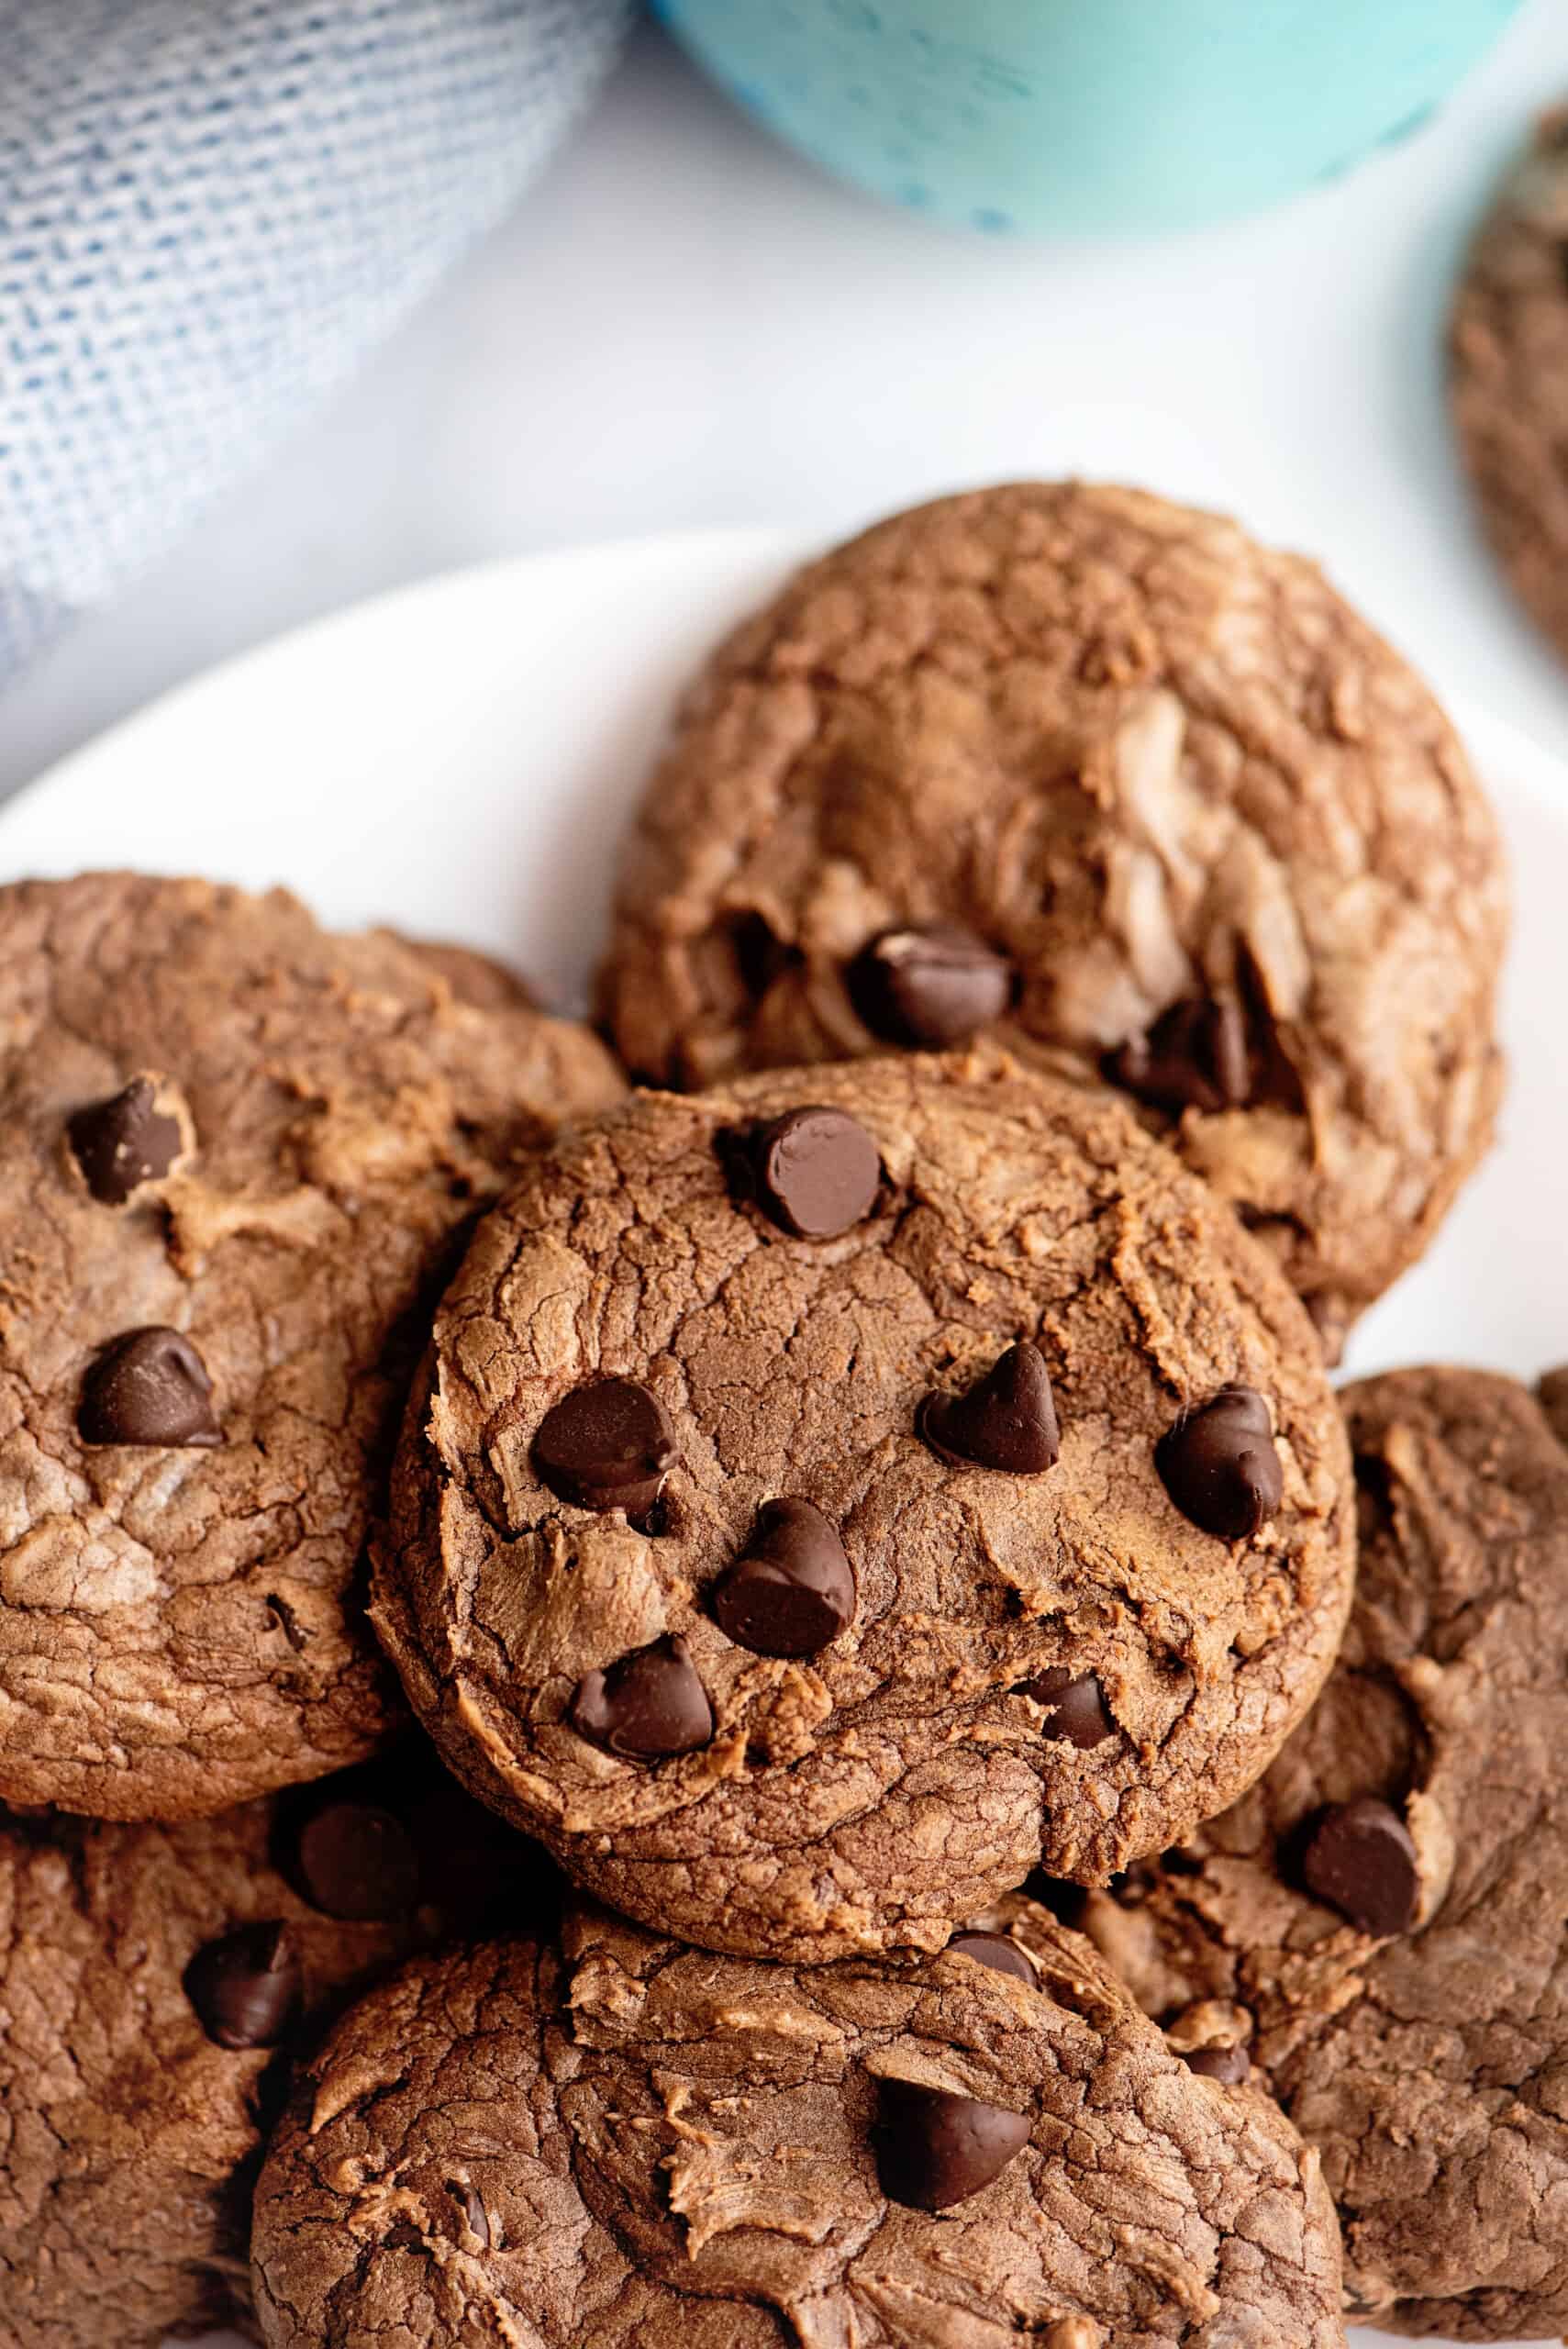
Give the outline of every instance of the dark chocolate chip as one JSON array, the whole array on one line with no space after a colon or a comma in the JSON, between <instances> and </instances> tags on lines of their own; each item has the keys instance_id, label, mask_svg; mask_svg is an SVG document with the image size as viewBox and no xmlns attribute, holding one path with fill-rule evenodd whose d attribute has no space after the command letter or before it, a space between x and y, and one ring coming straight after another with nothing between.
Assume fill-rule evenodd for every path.
<instances>
[{"instance_id":1,"label":"dark chocolate chip","mask_svg":"<svg viewBox=\"0 0 1568 2349\"><path fill-rule=\"evenodd\" d=\"M297 1871L306 1898L323 1913L346 1921L390 1920L411 1912L418 1901L421 1872L416 1846L396 1816L375 1805L339 1800L326 1805L305 1822L296 1845Z\"/></svg>"},{"instance_id":2,"label":"dark chocolate chip","mask_svg":"<svg viewBox=\"0 0 1568 2349\"><path fill-rule=\"evenodd\" d=\"M1243 1385L1227 1386L1207 1403L1180 1419L1156 1446L1156 1465L1173 1502L1192 1523L1219 1538L1233 1541L1251 1538L1277 1512L1283 1495L1283 1477L1267 1403L1258 1392Z\"/></svg>"},{"instance_id":3,"label":"dark chocolate chip","mask_svg":"<svg viewBox=\"0 0 1568 2349\"><path fill-rule=\"evenodd\" d=\"M1032 1987L1038 1987L1038 1976L1032 1962L1021 1945L1008 1936L970 1929L954 1934L946 1946L950 1952L962 1954L993 1970L1013 1976Z\"/></svg>"},{"instance_id":4,"label":"dark chocolate chip","mask_svg":"<svg viewBox=\"0 0 1568 2349\"><path fill-rule=\"evenodd\" d=\"M1170 1008L1143 1036L1133 1039L1106 1058L1107 1078L1145 1102L1173 1114L1190 1107L1208 1113L1246 1106L1251 1096L1251 1070L1246 1023L1242 1008L1234 998L1186 1000Z\"/></svg>"},{"instance_id":5,"label":"dark chocolate chip","mask_svg":"<svg viewBox=\"0 0 1568 2349\"><path fill-rule=\"evenodd\" d=\"M684 1638L667 1636L601 1670L591 1671L578 1685L567 1716L573 1728L586 1739L618 1755L647 1759L681 1755L708 1744L716 1724L710 1701L693 1664Z\"/></svg>"},{"instance_id":6,"label":"dark chocolate chip","mask_svg":"<svg viewBox=\"0 0 1568 2349\"><path fill-rule=\"evenodd\" d=\"M228 2050L269 2049L281 2043L299 2014L303 1998L302 1968L286 1925L278 1920L243 1926L204 1946L191 1960L183 1977L185 1993L208 2039Z\"/></svg>"},{"instance_id":7,"label":"dark chocolate chip","mask_svg":"<svg viewBox=\"0 0 1568 2349\"><path fill-rule=\"evenodd\" d=\"M889 2199L907 2207L936 2212L970 2199L995 2179L1029 2140L1031 2126L1027 2117L984 2101L903 2081L884 2078L880 2085L881 2126L877 2165L883 2190Z\"/></svg>"},{"instance_id":8,"label":"dark chocolate chip","mask_svg":"<svg viewBox=\"0 0 1568 2349\"><path fill-rule=\"evenodd\" d=\"M484 2249L490 2248L492 2240L490 2226L483 2200L474 2188L456 2181L448 2181L447 2191L457 2206L462 2223Z\"/></svg>"},{"instance_id":9,"label":"dark chocolate chip","mask_svg":"<svg viewBox=\"0 0 1568 2349\"><path fill-rule=\"evenodd\" d=\"M808 1500L784 1497L763 1504L747 1548L719 1577L712 1598L714 1616L729 1639L750 1652L776 1658L815 1655L837 1638L852 1620L857 1600L854 1577L840 1538L827 1518Z\"/></svg>"},{"instance_id":10,"label":"dark chocolate chip","mask_svg":"<svg viewBox=\"0 0 1568 2349\"><path fill-rule=\"evenodd\" d=\"M106 1347L85 1374L78 1420L80 1433L85 1444L181 1447L217 1445L224 1439L211 1405L212 1383L198 1352L187 1338L172 1329L153 1326L127 1333Z\"/></svg>"},{"instance_id":11,"label":"dark chocolate chip","mask_svg":"<svg viewBox=\"0 0 1568 2349\"><path fill-rule=\"evenodd\" d=\"M1182 2052L1182 2059L1191 2071L1227 2086L1240 2085L1250 2076L1251 2060L1245 2046L1207 2046Z\"/></svg>"},{"instance_id":12,"label":"dark chocolate chip","mask_svg":"<svg viewBox=\"0 0 1568 2349\"><path fill-rule=\"evenodd\" d=\"M384 2248L422 2250L426 2248L426 2239L417 2227L407 2218L400 2216L395 2221L382 2240Z\"/></svg>"},{"instance_id":13,"label":"dark chocolate chip","mask_svg":"<svg viewBox=\"0 0 1568 2349\"><path fill-rule=\"evenodd\" d=\"M1105 1706L1100 1682L1092 1673L1075 1675L1064 1667L1053 1667L1018 1685L1021 1692L1047 1709L1039 1733L1044 1739L1068 1742L1080 1750L1090 1751L1118 1734L1116 1724Z\"/></svg>"},{"instance_id":14,"label":"dark chocolate chip","mask_svg":"<svg viewBox=\"0 0 1568 2349\"><path fill-rule=\"evenodd\" d=\"M630 1519L640 1518L652 1508L679 1453L673 1426L662 1403L644 1386L627 1378L608 1378L575 1389L550 1408L533 1439L533 1464L540 1478L561 1498L595 1511L624 1510Z\"/></svg>"},{"instance_id":15,"label":"dark chocolate chip","mask_svg":"<svg viewBox=\"0 0 1568 2349\"><path fill-rule=\"evenodd\" d=\"M874 1207L883 1178L880 1156L873 1138L851 1115L830 1107L802 1106L754 1130L750 1139L752 1178L758 1201L772 1221L795 1237L815 1241L837 1237L865 1219Z\"/></svg>"},{"instance_id":16,"label":"dark chocolate chip","mask_svg":"<svg viewBox=\"0 0 1568 2349\"><path fill-rule=\"evenodd\" d=\"M1420 1884L1417 1848L1406 1826L1389 1804L1368 1795L1325 1811L1305 1848L1302 1863L1306 1883L1316 1897L1339 1909L1362 1934L1381 1938L1407 1933L1414 1923L1419 1905Z\"/></svg>"},{"instance_id":17,"label":"dark chocolate chip","mask_svg":"<svg viewBox=\"0 0 1568 2349\"><path fill-rule=\"evenodd\" d=\"M69 1142L92 1196L103 1204L124 1205L141 1184L165 1176L183 1148L183 1136L178 1120L158 1110L158 1083L147 1075L133 1078L118 1095L78 1110L68 1119Z\"/></svg>"},{"instance_id":18,"label":"dark chocolate chip","mask_svg":"<svg viewBox=\"0 0 1568 2349\"><path fill-rule=\"evenodd\" d=\"M918 1413L917 1429L926 1443L941 1457L958 1465L975 1465L1016 1475L1037 1475L1052 1467L1060 1456L1060 1431L1046 1364L1038 1347L1024 1340L1007 1349L983 1379L960 1397L938 1389L926 1397Z\"/></svg>"},{"instance_id":19,"label":"dark chocolate chip","mask_svg":"<svg viewBox=\"0 0 1568 2349\"><path fill-rule=\"evenodd\" d=\"M850 966L846 975L851 997L863 1024L884 1041L917 1049L941 1049L962 1043L1007 1009L1014 987L1010 965L969 930L949 924L892 929L874 938Z\"/></svg>"}]
</instances>

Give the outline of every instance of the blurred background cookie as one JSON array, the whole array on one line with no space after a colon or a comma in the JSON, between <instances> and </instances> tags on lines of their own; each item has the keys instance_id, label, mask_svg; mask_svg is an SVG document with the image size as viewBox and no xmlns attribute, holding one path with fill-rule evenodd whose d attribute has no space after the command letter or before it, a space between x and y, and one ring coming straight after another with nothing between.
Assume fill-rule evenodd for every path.
<instances>
[{"instance_id":1,"label":"blurred background cookie","mask_svg":"<svg viewBox=\"0 0 1568 2349\"><path fill-rule=\"evenodd\" d=\"M1540 117L1522 154L1509 169L1475 238L1456 296L1449 329L1450 395L1453 420L1480 522L1512 587L1561 654L1568 659L1568 476L1562 462L1563 421L1568 397L1568 109L1559 107Z\"/></svg>"}]
</instances>

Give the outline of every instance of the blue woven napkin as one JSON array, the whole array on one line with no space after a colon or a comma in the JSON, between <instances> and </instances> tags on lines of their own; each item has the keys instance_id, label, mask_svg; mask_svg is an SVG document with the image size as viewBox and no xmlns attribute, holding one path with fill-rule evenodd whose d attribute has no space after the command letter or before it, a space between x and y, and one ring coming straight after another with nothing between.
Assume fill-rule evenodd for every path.
<instances>
[{"instance_id":1,"label":"blue woven napkin","mask_svg":"<svg viewBox=\"0 0 1568 2349\"><path fill-rule=\"evenodd\" d=\"M344 374L517 196L584 106L614 57L632 0L0 0L0 689L71 615L99 603Z\"/></svg>"}]
</instances>

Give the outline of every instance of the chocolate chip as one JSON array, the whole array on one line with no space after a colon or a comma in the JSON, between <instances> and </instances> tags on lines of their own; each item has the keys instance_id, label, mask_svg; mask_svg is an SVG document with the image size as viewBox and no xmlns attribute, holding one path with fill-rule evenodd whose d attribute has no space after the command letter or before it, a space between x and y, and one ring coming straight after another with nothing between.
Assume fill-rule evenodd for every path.
<instances>
[{"instance_id":1,"label":"chocolate chip","mask_svg":"<svg viewBox=\"0 0 1568 2349\"><path fill-rule=\"evenodd\" d=\"M852 1002L864 1025L884 1041L917 1049L940 1049L962 1043L1008 1008L1013 988L1011 967L973 933L956 926L937 924L890 930L874 938L851 965L845 976Z\"/></svg>"},{"instance_id":2,"label":"chocolate chip","mask_svg":"<svg viewBox=\"0 0 1568 2349\"><path fill-rule=\"evenodd\" d=\"M981 1381L960 1397L938 1390L927 1396L918 1414L917 1430L927 1444L941 1457L958 1465L975 1465L1016 1475L1037 1475L1052 1467L1060 1455L1060 1432L1047 1367L1039 1348L1026 1340L1008 1348Z\"/></svg>"},{"instance_id":3,"label":"chocolate chip","mask_svg":"<svg viewBox=\"0 0 1568 2349\"><path fill-rule=\"evenodd\" d=\"M208 2039L228 2050L273 2048L283 2041L297 2016L303 2000L303 1972L286 1925L278 1920L243 1926L206 1944L191 1959L183 1976L184 1991Z\"/></svg>"},{"instance_id":4,"label":"chocolate chip","mask_svg":"<svg viewBox=\"0 0 1568 2349\"><path fill-rule=\"evenodd\" d=\"M882 1182L881 1158L872 1136L851 1117L837 1108L805 1105L753 1130L749 1141L751 1173L757 1199L773 1222L796 1238L817 1240L836 1237L865 1219L874 1206Z\"/></svg>"},{"instance_id":5,"label":"chocolate chip","mask_svg":"<svg viewBox=\"0 0 1568 2349\"><path fill-rule=\"evenodd\" d=\"M141 1184L163 1177L180 1155L185 1143L180 1121L158 1109L158 1083L150 1076L135 1076L117 1097L78 1109L67 1121L69 1142L92 1196L101 1203L117 1206L126 1202Z\"/></svg>"},{"instance_id":6,"label":"chocolate chip","mask_svg":"<svg viewBox=\"0 0 1568 2349\"><path fill-rule=\"evenodd\" d=\"M399 2216L393 2223L382 2240L384 2248L424 2250L426 2238L409 2219Z\"/></svg>"},{"instance_id":7,"label":"chocolate chip","mask_svg":"<svg viewBox=\"0 0 1568 2349\"><path fill-rule=\"evenodd\" d=\"M946 1946L950 1952L963 1954L983 1965L1022 1981L1032 1988L1038 1987L1038 1976L1032 1962L1022 1947L1008 1936L970 1929L954 1934Z\"/></svg>"},{"instance_id":8,"label":"chocolate chip","mask_svg":"<svg viewBox=\"0 0 1568 2349\"><path fill-rule=\"evenodd\" d=\"M1090 1751L1117 1734L1116 1723L1106 1710L1099 1680L1092 1674L1074 1675L1065 1667L1053 1667L1019 1684L1019 1691L1048 1709L1039 1733L1044 1739L1068 1742L1080 1750Z\"/></svg>"},{"instance_id":9,"label":"chocolate chip","mask_svg":"<svg viewBox=\"0 0 1568 2349\"><path fill-rule=\"evenodd\" d=\"M389 1920L409 1913L418 1902L420 1872L417 1850L402 1824L392 1813L374 1805L340 1801L328 1804L309 1818L300 1831L296 1848L297 1871L307 1898L321 1912L345 1921Z\"/></svg>"},{"instance_id":10,"label":"chocolate chip","mask_svg":"<svg viewBox=\"0 0 1568 2349\"><path fill-rule=\"evenodd\" d=\"M1307 1887L1318 1898L1339 1909L1360 1932L1380 1938L1407 1933L1415 1921L1419 1903L1419 1872L1416 1846L1406 1826L1390 1806L1375 1797L1362 1797L1326 1811L1313 1831L1303 1854L1303 1871Z\"/></svg>"},{"instance_id":11,"label":"chocolate chip","mask_svg":"<svg viewBox=\"0 0 1568 2349\"><path fill-rule=\"evenodd\" d=\"M199 1354L188 1339L170 1328L153 1327L128 1332L106 1347L86 1373L78 1418L79 1432L86 1444L181 1447L217 1445L224 1440L211 1406L212 1383Z\"/></svg>"},{"instance_id":12,"label":"chocolate chip","mask_svg":"<svg viewBox=\"0 0 1568 2349\"><path fill-rule=\"evenodd\" d=\"M492 2237L488 2219L482 2199L473 2188L456 2181L448 2181L446 2190L457 2205L462 2223L469 2234L474 2237L483 2248L491 2248Z\"/></svg>"},{"instance_id":13,"label":"chocolate chip","mask_svg":"<svg viewBox=\"0 0 1568 2349\"><path fill-rule=\"evenodd\" d=\"M1203 1530L1228 1541L1250 1539L1277 1512L1283 1495L1283 1477L1267 1402L1252 1388L1235 1384L1223 1388L1210 1401L1179 1419L1156 1446L1156 1465L1172 1500L1189 1520Z\"/></svg>"},{"instance_id":14,"label":"chocolate chip","mask_svg":"<svg viewBox=\"0 0 1568 2349\"><path fill-rule=\"evenodd\" d=\"M1182 2052L1182 2059L1192 2072L1228 2086L1241 2084L1250 2076L1251 2060L1245 2046L1237 2045L1229 2047L1208 2046Z\"/></svg>"},{"instance_id":15,"label":"chocolate chip","mask_svg":"<svg viewBox=\"0 0 1568 2349\"><path fill-rule=\"evenodd\" d=\"M1184 1001L1170 1008L1143 1036L1133 1039L1106 1058L1106 1077L1145 1102L1174 1114L1188 1107L1210 1113L1245 1106L1251 1097L1251 1071L1246 1022L1240 1004L1230 997Z\"/></svg>"},{"instance_id":16,"label":"chocolate chip","mask_svg":"<svg viewBox=\"0 0 1568 2349\"><path fill-rule=\"evenodd\" d=\"M746 1549L720 1576L714 1591L713 1612L728 1639L751 1653L774 1657L804 1657L818 1653L840 1634L853 1618L857 1596L854 1576L839 1533L818 1508L804 1498L784 1497L764 1503Z\"/></svg>"},{"instance_id":17,"label":"chocolate chip","mask_svg":"<svg viewBox=\"0 0 1568 2349\"><path fill-rule=\"evenodd\" d=\"M601 1670L591 1671L577 1686L567 1715L572 1727L584 1738L618 1755L651 1759L684 1754L709 1743L716 1725L710 1701L692 1663L685 1640L669 1635Z\"/></svg>"},{"instance_id":18,"label":"chocolate chip","mask_svg":"<svg viewBox=\"0 0 1568 2349\"><path fill-rule=\"evenodd\" d=\"M623 1510L632 1520L645 1515L653 1506L679 1453L673 1426L662 1405L645 1386L626 1378L609 1378L580 1387L559 1401L544 1417L533 1441L533 1464L540 1478L561 1498L595 1511Z\"/></svg>"},{"instance_id":19,"label":"chocolate chip","mask_svg":"<svg viewBox=\"0 0 1568 2349\"><path fill-rule=\"evenodd\" d=\"M903 2081L884 2078L880 2086L881 2127L877 2163L882 2188L889 2199L907 2207L936 2212L968 2199L996 2178L1029 2138L1029 2118L984 2101Z\"/></svg>"}]
</instances>

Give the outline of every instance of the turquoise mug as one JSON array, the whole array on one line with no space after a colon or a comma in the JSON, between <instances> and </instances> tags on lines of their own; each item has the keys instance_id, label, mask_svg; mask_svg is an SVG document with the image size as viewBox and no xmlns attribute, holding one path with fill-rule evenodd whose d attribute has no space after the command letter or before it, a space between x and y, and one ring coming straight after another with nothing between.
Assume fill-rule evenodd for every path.
<instances>
[{"instance_id":1,"label":"turquoise mug","mask_svg":"<svg viewBox=\"0 0 1568 2349\"><path fill-rule=\"evenodd\" d=\"M996 232L1118 234L1181 228L1259 207L1342 170L1420 121L1498 33L1518 0L656 0L661 15L720 84L770 128L824 167L876 195L948 222Z\"/></svg>"}]
</instances>

